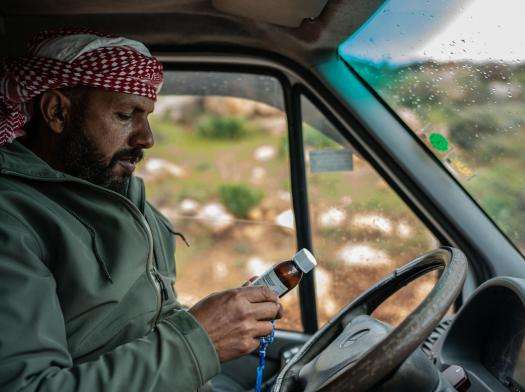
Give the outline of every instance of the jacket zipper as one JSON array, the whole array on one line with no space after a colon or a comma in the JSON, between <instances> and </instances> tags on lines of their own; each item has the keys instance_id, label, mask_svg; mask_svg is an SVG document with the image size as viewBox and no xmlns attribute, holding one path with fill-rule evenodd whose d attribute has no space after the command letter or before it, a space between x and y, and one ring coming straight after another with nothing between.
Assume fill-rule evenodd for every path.
<instances>
[{"instance_id":1,"label":"jacket zipper","mask_svg":"<svg viewBox=\"0 0 525 392\"><path fill-rule=\"evenodd\" d=\"M153 240L150 226L145 218L136 208L133 204L130 203L134 210L137 210L135 212L140 218L140 220L146 230L148 239L148 254L147 269L148 275L154 286L158 305L156 311L153 323L151 329L154 329L157 324L161 314L163 304L163 300L162 291L163 287L162 283L155 270L153 263ZM128 200L123 198L126 202Z\"/></svg>"},{"instance_id":2,"label":"jacket zipper","mask_svg":"<svg viewBox=\"0 0 525 392\"><path fill-rule=\"evenodd\" d=\"M147 276L155 288L156 300L156 308L154 320L151 329L153 330L157 324L161 314L163 302L162 292L160 279L156 274L153 264L153 239L150 227L144 215L125 197L115 192L106 189L102 187L80 179L74 179L66 177L58 178L45 178L32 176L21 173L14 172L10 170L0 169L0 173L13 175L33 180L49 182L74 182L83 184L96 189L106 194L123 202L128 209L133 214L145 231L148 244Z\"/></svg>"},{"instance_id":3,"label":"jacket zipper","mask_svg":"<svg viewBox=\"0 0 525 392\"><path fill-rule=\"evenodd\" d=\"M159 273L157 272L156 276L161 289L162 298L164 301L168 301L169 297L169 295L166 287Z\"/></svg>"}]
</instances>

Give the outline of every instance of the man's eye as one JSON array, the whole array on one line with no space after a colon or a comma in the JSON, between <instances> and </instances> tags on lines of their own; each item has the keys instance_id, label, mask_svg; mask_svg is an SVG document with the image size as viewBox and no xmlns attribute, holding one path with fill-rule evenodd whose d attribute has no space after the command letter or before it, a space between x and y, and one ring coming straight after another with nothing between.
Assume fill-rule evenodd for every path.
<instances>
[{"instance_id":1,"label":"man's eye","mask_svg":"<svg viewBox=\"0 0 525 392\"><path fill-rule=\"evenodd\" d=\"M124 121L132 119L131 118L131 114L124 113L118 112L117 115L119 118L119 119Z\"/></svg>"}]
</instances>

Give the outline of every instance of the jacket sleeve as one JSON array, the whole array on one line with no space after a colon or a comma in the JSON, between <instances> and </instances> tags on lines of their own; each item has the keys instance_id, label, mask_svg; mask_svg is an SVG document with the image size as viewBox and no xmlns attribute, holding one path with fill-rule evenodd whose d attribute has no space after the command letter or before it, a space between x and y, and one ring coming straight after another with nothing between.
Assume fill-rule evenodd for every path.
<instances>
[{"instance_id":1,"label":"jacket sleeve","mask_svg":"<svg viewBox=\"0 0 525 392\"><path fill-rule=\"evenodd\" d=\"M131 391L192 391L198 388L217 373L220 366L216 352L208 336L193 317L186 311L176 310L165 317L152 332L141 338L122 345L90 362L75 365L68 351L64 319L56 292L56 283L45 263L44 248L32 229L19 220L5 212L0 212L0 391Z\"/></svg>"}]
</instances>

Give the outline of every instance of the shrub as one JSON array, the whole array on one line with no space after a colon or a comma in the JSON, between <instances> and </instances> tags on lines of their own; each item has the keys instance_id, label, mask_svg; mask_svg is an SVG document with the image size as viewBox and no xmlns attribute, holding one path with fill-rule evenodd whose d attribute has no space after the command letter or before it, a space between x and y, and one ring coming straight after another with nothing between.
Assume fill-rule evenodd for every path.
<instances>
[{"instance_id":1,"label":"shrub","mask_svg":"<svg viewBox=\"0 0 525 392\"><path fill-rule=\"evenodd\" d=\"M469 185L468 190L472 189L473 194L479 196L479 201L482 207L495 222L512 241L523 247L525 235L525 222L522 218L522 213L525 208L525 180L522 175L523 171L522 167L519 163L514 165L505 162L497 165L492 165L486 170L480 170Z\"/></svg>"},{"instance_id":2,"label":"shrub","mask_svg":"<svg viewBox=\"0 0 525 392\"><path fill-rule=\"evenodd\" d=\"M243 184L225 184L220 186L219 191L219 197L222 204L235 216L239 218L246 218L250 210L258 205L261 201L263 197L263 193L259 189L255 189Z\"/></svg>"},{"instance_id":3,"label":"shrub","mask_svg":"<svg viewBox=\"0 0 525 392\"><path fill-rule=\"evenodd\" d=\"M239 117L206 115L200 119L197 125L197 134L202 137L214 139L231 140L243 138L248 132L248 126L247 121L243 118Z\"/></svg>"},{"instance_id":4,"label":"shrub","mask_svg":"<svg viewBox=\"0 0 525 392\"><path fill-rule=\"evenodd\" d=\"M457 118L452 120L450 127L450 135L452 142L466 150L472 150L480 141L488 136L496 134L499 128L497 120L493 114L488 112L474 111L463 113L463 114Z\"/></svg>"},{"instance_id":5,"label":"shrub","mask_svg":"<svg viewBox=\"0 0 525 392\"><path fill-rule=\"evenodd\" d=\"M339 145L320 131L309 125L303 122L303 133L304 145L310 147L317 149L330 148L334 148L339 146Z\"/></svg>"},{"instance_id":6,"label":"shrub","mask_svg":"<svg viewBox=\"0 0 525 392\"><path fill-rule=\"evenodd\" d=\"M288 137L286 134L281 136L279 139L278 149L278 153L279 157L287 159L289 155L289 148Z\"/></svg>"}]
</instances>

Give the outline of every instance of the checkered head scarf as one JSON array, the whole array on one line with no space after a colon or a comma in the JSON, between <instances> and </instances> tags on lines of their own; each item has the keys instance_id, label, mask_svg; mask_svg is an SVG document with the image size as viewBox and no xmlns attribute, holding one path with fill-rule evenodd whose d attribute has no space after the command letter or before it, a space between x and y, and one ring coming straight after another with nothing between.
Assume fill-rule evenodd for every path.
<instances>
[{"instance_id":1,"label":"checkered head scarf","mask_svg":"<svg viewBox=\"0 0 525 392\"><path fill-rule=\"evenodd\" d=\"M16 138L25 134L23 127L32 118L32 99L47 90L80 86L85 86L104 89L110 91L140 95L155 100L163 80L162 66L157 59L152 56L147 48L140 42L121 37L105 35L85 29L44 31L33 38L29 45L29 54L22 57L7 59L0 62L0 146L11 142Z\"/></svg>"}]
</instances>

